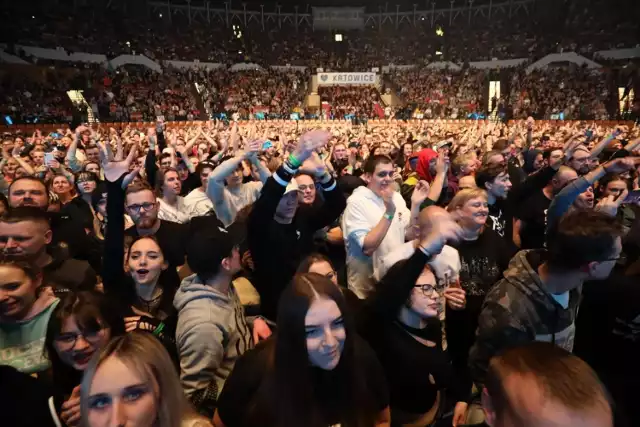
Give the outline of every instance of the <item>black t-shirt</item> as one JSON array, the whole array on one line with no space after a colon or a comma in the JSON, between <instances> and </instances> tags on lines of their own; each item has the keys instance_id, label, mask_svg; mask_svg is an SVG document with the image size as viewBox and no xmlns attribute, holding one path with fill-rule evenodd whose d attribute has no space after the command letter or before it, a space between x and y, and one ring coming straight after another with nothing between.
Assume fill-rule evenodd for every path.
<instances>
[{"instance_id":1,"label":"black t-shirt","mask_svg":"<svg viewBox=\"0 0 640 427\"><path fill-rule=\"evenodd\" d=\"M254 421L247 419L249 411L269 367L268 359L276 340L272 338L262 343L255 348L243 354L237 361L233 370L227 380L218 401L218 413L224 425L231 427L248 427L265 425L264 420ZM371 406L380 412L389 406L389 395L384 373L374 353L365 341L357 336L355 350L358 361L357 366L364 371L364 375L370 395L374 401ZM310 376L314 384L313 393L319 401L327 427L341 423L339 417L335 410L341 406L336 400L335 384L330 379L333 371L326 371L316 368L308 368L313 371ZM273 414L266 414L267 417L273 419Z\"/></svg>"},{"instance_id":2,"label":"black t-shirt","mask_svg":"<svg viewBox=\"0 0 640 427\"><path fill-rule=\"evenodd\" d=\"M526 200L517 210L515 217L521 221L520 231L521 245L521 249L540 249L544 247L545 241L547 211L551 203L542 190L539 190Z\"/></svg>"},{"instance_id":3,"label":"black t-shirt","mask_svg":"<svg viewBox=\"0 0 640 427\"><path fill-rule=\"evenodd\" d=\"M452 310L447 304L446 313L445 328L449 351L458 375L471 387L471 379L467 366L468 353L475 339L475 334L478 324L478 318L486 295L493 285L501 279L513 253L506 241L487 226L477 239L472 241L462 240L453 246L458 250L461 263L461 269L459 274L461 287L466 293L466 307L462 310Z\"/></svg>"},{"instance_id":4,"label":"black t-shirt","mask_svg":"<svg viewBox=\"0 0 640 427\"><path fill-rule=\"evenodd\" d=\"M489 218L487 219L486 226L489 227L501 237L509 236L507 229L507 215L505 211L505 203L501 200L497 200L494 204L489 205Z\"/></svg>"}]
</instances>

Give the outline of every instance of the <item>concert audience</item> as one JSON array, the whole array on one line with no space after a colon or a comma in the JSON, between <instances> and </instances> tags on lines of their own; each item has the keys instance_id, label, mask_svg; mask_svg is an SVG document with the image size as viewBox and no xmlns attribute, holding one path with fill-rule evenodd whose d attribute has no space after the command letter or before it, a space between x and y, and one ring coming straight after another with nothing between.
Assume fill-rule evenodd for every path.
<instances>
[{"instance_id":1,"label":"concert audience","mask_svg":"<svg viewBox=\"0 0 640 427\"><path fill-rule=\"evenodd\" d=\"M640 303L636 283L640 273L639 128L630 122L612 122L622 71L562 65L530 71L527 63L507 70L477 70L468 61L525 57L531 60L565 49L586 55L633 40L632 9L594 0L585 5L569 2L558 11L492 7L492 20L463 14L446 25L416 16L360 31L344 31L342 44L300 22L263 25L257 20L208 23L200 14L143 13L143 5L127 3L129 13L77 3L73 14L58 2L34 13L23 3L2 11L9 35L6 50L30 63L0 72L0 112L5 120L0 163L0 377L1 425L74 427L341 426L372 427L446 425L631 427L640 424L633 400L640 385L637 366ZM136 64L114 68L37 59L26 54L20 44L107 55L142 54L162 65L161 73ZM318 86L320 108L311 107L310 70L363 71L389 64L415 64L414 68L392 67L377 86ZM176 68L163 60L218 62L219 67ZM87 105L70 101L66 90L82 89ZM501 81L501 95L489 96L489 81ZM392 108L382 100L391 97L407 107ZM450 60L455 66L437 69L431 63ZM166 8L199 6L172 2Z\"/></svg>"}]
</instances>

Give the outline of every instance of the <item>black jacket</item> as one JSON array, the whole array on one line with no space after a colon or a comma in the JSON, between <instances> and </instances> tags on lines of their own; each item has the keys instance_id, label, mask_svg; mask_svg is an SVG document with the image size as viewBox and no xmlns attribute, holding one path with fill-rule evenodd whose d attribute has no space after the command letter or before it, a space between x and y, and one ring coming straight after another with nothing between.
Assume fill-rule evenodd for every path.
<instances>
[{"instance_id":1,"label":"black jacket","mask_svg":"<svg viewBox=\"0 0 640 427\"><path fill-rule=\"evenodd\" d=\"M277 311L277 302L282 291L289 283L303 258L313 251L313 236L316 231L331 224L345 209L346 201L333 178L327 183L322 185L325 202L322 210L308 209L304 206L299 206L291 224L280 224L273 219L279 202L285 191L286 185L293 177L281 166L265 183L260 197L255 203L248 221L248 241L255 268L254 277L254 284L260 295L262 312L267 318L275 320Z\"/></svg>"}]
</instances>

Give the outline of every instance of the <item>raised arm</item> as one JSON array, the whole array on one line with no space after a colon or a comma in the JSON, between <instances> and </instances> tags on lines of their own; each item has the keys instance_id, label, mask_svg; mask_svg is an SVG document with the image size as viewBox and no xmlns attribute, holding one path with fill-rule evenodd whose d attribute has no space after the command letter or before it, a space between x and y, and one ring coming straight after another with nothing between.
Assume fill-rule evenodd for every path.
<instances>
[{"instance_id":1,"label":"raised arm","mask_svg":"<svg viewBox=\"0 0 640 427\"><path fill-rule=\"evenodd\" d=\"M597 158L604 149L619 135L619 131L617 129L612 133L604 138L597 144L593 148L590 152L590 156L592 159Z\"/></svg>"},{"instance_id":2,"label":"raised arm","mask_svg":"<svg viewBox=\"0 0 640 427\"><path fill-rule=\"evenodd\" d=\"M146 155L145 160L145 172L147 181L152 188L155 186L155 182L158 169L156 162L156 150L157 138L159 139L162 134L162 128L160 127L156 129L150 127L147 132L149 144L149 149Z\"/></svg>"},{"instance_id":3,"label":"raised arm","mask_svg":"<svg viewBox=\"0 0 640 427\"><path fill-rule=\"evenodd\" d=\"M249 228L255 233L261 234L272 220L276 211L278 204L284 193L287 186L302 165L311 155L315 150L323 146L327 143L331 136L327 131L311 131L302 135L293 153L285 161L273 175L267 179L260 196L256 202L249 218Z\"/></svg>"},{"instance_id":4,"label":"raised arm","mask_svg":"<svg viewBox=\"0 0 640 427\"><path fill-rule=\"evenodd\" d=\"M137 147L134 146L125 160L119 162L109 161L106 153L101 150L101 158L105 179L107 183L107 215L108 223L105 234L103 268L102 275L105 292L120 293L124 275L123 265L124 255L124 230L125 194L122 188L122 180L128 172L129 167L137 152Z\"/></svg>"},{"instance_id":5,"label":"raised arm","mask_svg":"<svg viewBox=\"0 0 640 427\"><path fill-rule=\"evenodd\" d=\"M82 165L78 161L76 155L77 148L82 134L85 131L89 129L84 126L78 126L76 129L75 134L69 147L67 151L67 159L71 170L76 173L82 170Z\"/></svg>"}]
</instances>

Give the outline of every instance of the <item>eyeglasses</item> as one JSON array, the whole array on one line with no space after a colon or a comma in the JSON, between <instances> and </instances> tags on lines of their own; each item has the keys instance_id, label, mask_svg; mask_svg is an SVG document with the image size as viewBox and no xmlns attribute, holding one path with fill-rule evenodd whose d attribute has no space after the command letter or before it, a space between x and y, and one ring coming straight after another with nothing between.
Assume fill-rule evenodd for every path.
<instances>
[{"instance_id":1,"label":"eyeglasses","mask_svg":"<svg viewBox=\"0 0 640 427\"><path fill-rule=\"evenodd\" d=\"M140 213L141 210L144 209L144 211L149 211L153 209L155 207L156 203L144 203L140 204L135 204L127 206L127 209L131 211L136 213Z\"/></svg>"},{"instance_id":2,"label":"eyeglasses","mask_svg":"<svg viewBox=\"0 0 640 427\"><path fill-rule=\"evenodd\" d=\"M434 285L436 286L429 284L417 284L413 287L418 288L420 288L424 296L428 296L432 295L434 291L438 294L441 294L444 290L445 286L443 285Z\"/></svg>"},{"instance_id":3,"label":"eyeglasses","mask_svg":"<svg viewBox=\"0 0 640 427\"><path fill-rule=\"evenodd\" d=\"M57 344L61 350L68 350L74 348L79 336L82 336L84 340L91 344L95 344L99 341L101 337L101 333L103 329L102 328L94 331L89 331L77 334L71 333L64 333L59 335L54 339Z\"/></svg>"}]
</instances>

